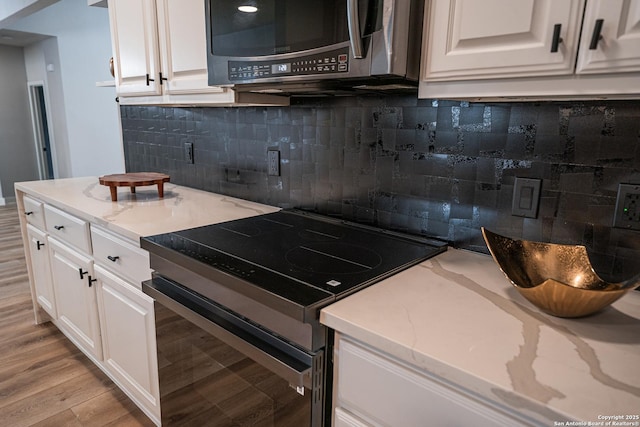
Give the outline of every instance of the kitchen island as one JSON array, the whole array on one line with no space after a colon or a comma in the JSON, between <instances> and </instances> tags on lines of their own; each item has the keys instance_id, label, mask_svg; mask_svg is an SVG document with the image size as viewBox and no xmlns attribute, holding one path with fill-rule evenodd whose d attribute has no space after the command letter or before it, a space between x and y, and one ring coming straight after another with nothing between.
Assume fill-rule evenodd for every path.
<instances>
[{"instance_id":1,"label":"kitchen island","mask_svg":"<svg viewBox=\"0 0 640 427\"><path fill-rule=\"evenodd\" d=\"M450 250L327 307L321 311L321 322L339 332L335 354L337 393L333 396L338 415L337 425L364 425L381 423L393 416L395 426L411 425L411 412L429 426L464 419L464 407L475 407L496 423L478 417L473 424L452 423L447 425L532 425L549 426L572 425L640 425L640 292L633 291L599 313L589 317L574 319L557 318L543 313L524 299L508 281L490 256L461 250ZM411 400L404 397L415 383L424 383L435 392L434 399ZM373 379L390 371L394 373L391 377L407 377L408 381L400 384L405 390L394 390L392 381L379 387ZM359 389L353 384L360 369L363 387ZM371 359L373 368L363 368ZM450 405L448 401L458 401L460 406ZM342 365L348 372L340 372Z\"/></svg>"},{"instance_id":2,"label":"kitchen island","mask_svg":"<svg viewBox=\"0 0 640 427\"><path fill-rule=\"evenodd\" d=\"M138 187L134 194L127 189L121 190L117 201L112 201L109 187L100 185L97 177L74 178L16 183L15 188L36 323L50 321L96 365L112 379L153 422L160 425L160 394L158 382L159 366L166 362L157 358L154 300L141 291L142 282L151 279L150 255L139 247L141 237L228 221L278 211L278 208L166 183L162 199L156 187Z\"/></svg>"}]
</instances>

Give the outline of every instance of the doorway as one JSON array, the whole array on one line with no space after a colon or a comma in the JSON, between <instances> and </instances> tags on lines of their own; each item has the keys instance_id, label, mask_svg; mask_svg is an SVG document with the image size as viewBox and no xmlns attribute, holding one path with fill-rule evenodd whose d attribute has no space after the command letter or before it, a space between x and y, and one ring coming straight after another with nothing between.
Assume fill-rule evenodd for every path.
<instances>
[{"instance_id":1,"label":"doorway","mask_svg":"<svg viewBox=\"0 0 640 427\"><path fill-rule=\"evenodd\" d=\"M54 179L54 175L52 141L46 105L47 105L45 92L43 83L40 82L36 83L29 83L29 94L33 129L36 148L36 154L40 179Z\"/></svg>"}]
</instances>

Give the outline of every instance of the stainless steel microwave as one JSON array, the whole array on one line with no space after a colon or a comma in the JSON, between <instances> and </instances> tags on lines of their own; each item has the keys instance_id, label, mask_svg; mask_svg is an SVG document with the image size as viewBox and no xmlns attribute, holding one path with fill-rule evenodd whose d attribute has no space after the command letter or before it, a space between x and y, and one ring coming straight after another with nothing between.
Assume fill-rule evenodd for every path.
<instances>
[{"instance_id":1,"label":"stainless steel microwave","mask_svg":"<svg viewBox=\"0 0 640 427\"><path fill-rule=\"evenodd\" d=\"M424 0L206 0L207 36L209 86L234 86L236 90L257 92L310 93L372 89L376 90L415 88L419 76Z\"/></svg>"}]
</instances>

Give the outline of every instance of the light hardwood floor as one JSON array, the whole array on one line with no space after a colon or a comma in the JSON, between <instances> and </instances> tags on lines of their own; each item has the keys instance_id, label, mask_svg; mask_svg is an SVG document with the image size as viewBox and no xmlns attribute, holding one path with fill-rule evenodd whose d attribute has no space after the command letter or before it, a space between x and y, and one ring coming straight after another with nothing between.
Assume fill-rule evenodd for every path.
<instances>
[{"instance_id":1,"label":"light hardwood floor","mask_svg":"<svg viewBox=\"0 0 640 427\"><path fill-rule=\"evenodd\" d=\"M50 323L35 326L17 210L15 205L0 206L0 426L14 427L23 426L153 426L152 422L87 358Z\"/></svg>"}]
</instances>

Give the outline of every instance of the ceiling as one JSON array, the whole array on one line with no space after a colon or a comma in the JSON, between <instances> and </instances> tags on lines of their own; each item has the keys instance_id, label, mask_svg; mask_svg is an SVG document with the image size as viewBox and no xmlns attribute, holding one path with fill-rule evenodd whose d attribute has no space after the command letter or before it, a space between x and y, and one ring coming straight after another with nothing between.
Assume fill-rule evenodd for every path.
<instances>
[{"instance_id":1,"label":"ceiling","mask_svg":"<svg viewBox=\"0 0 640 427\"><path fill-rule=\"evenodd\" d=\"M60 0L0 0L0 45L5 45L23 47L42 40L48 38L49 35L37 34L6 29L10 26L24 18L49 6Z\"/></svg>"},{"instance_id":2,"label":"ceiling","mask_svg":"<svg viewBox=\"0 0 640 427\"><path fill-rule=\"evenodd\" d=\"M46 35L12 30L0 28L0 45L6 45L19 47L23 47L50 37L51 36Z\"/></svg>"}]
</instances>

